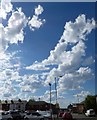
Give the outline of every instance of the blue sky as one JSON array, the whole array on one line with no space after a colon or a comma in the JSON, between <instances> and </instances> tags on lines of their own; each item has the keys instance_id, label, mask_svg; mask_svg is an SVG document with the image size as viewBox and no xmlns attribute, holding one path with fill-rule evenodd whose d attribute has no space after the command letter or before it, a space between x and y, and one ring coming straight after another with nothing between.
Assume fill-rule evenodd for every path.
<instances>
[{"instance_id":1,"label":"blue sky","mask_svg":"<svg viewBox=\"0 0 97 120\"><path fill-rule=\"evenodd\" d=\"M65 107L71 103L78 102L78 96L80 102L89 94L95 95L95 3L75 3L71 2L67 3L60 3L62 2L57 3L53 2L54 3L40 2L37 3L33 2L17 2L11 3L10 0L7 2L5 1L4 5L2 1L2 15L0 12L0 17L2 20L0 24L0 56L2 56L0 59L0 88L1 92L0 99L27 99L27 100L31 98L36 100L40 99L49 102L49 83L53 84L52 85L52 103L55 103L55 87L54 89L55 78L57 79L58 101L61 107ZM9 7L9 9L6 8Z\"/></svg>"}]
</instances>

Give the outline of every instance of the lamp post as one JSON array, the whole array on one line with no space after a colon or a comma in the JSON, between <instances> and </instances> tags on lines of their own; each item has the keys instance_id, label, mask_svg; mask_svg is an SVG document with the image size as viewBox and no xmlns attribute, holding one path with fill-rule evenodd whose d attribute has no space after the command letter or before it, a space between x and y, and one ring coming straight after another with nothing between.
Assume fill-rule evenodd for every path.
<instances>
[{"instance_id":1,"label":"lamp post","mask_svg":"<svg viewBox=\"0 0 97 120\"><path fill-rule=\"evenodd\" d=\"M40 109L40 98L38 98L39 100L39 111Z\"/></svg>"},{"instance_id":2,"label":"lamp post","mask_svg":"<svg viewBox=\"0 0 97 120\"><path fill-rule=\"evenodd\" d=\"M56 102L56 106L57 104L57 85L56 76L55 79L55 90Z\"/></svg>"},{"instance_id":3,"label":"lamp post","mask_svg":"<svg viewBox=\"0 0 97 120\"><path fill-rule=\"evenodd\" d=\"M77 95L78 102L79 104L79 95Z\"/></svg>"},{"instance_id":4,"label":"lamp post","mask_svg":"<svg viewBox=\"0 0 97 120\"><path fill-rule=\"evenodd\" d=\"M55 91L56 101L56 105L57 115L57 119L58 117L58 110L59 106L57 98L58 98L57 89L57 78L55 76ZM59 76L58 78L62 77L63 76Z\"/></svg>"},{"instance_id":5,"label":"lamp post","mask_svg":"<svg viewBox=\"0 0 97 120\"><path fill-rule=\"evenodd\" d=\"M49 83L50 89L50 108L51 118L52 120L52 112L51 101L51 83Z\"/></svg>"},{"instance_id":6,"label":"lamp post","mask_svg":"<svg viewBox=\"0 0 97 120\"><path fill-rule=\"evenodd\" d=\"M51 83L49 83L50 89L50 111L51 109Z\"/></svg>"},{"instance_id":7,"label":"lamp post","mask_svg":"<svg viewBox=\"0 0 97 120\"><path fill-rule=\"evenodd\" d=\"M58 105L57 100L57 81L55 76L55 95L56 99L55 97L56 101L56 107L57 119L58 117L58 109L57 106L58 108L57 103Z\"/></svg>"}]
</instances>

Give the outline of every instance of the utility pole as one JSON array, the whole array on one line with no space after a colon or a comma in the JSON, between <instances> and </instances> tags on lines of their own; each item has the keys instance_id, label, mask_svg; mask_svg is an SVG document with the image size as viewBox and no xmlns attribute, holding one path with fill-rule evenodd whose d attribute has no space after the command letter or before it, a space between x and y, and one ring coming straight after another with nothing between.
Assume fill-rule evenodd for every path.
<instances>
[{"instance_id":1,"label":"utility pole","mask_svg":"<svg viewBox=\"0 0 97 120\"><path fill-rule=\"evenodd\" d=\"M51 109L51 83L49 83L50 89L50 111Z\"/></svg>"},{"instance_id":2,"label":"utility pole","mask_svg":"<svg viewBox=\"0 0 97 120\"><path fill-rule=\"evenodd\" d=\"M49 83L50 89L50 108L51 118L52 120L52 111L51 100L51 83Z\"/></svg>"},{"instance_id":3,"label":"utility pole","mask_svg":"<svg viewBox=\"0 0 97 120\"><path fill-rule=\"evenodd\" d=\"M78 102L79 104L79 95L77 95Z\"/></svg>"},{"instance_id":4,"label":"utility pole","mask_svg":"<svg viewBox=\"0 0 97 120\"><path fill-rule=\"evenodd\" d=\"M56 76L55 79L55 88L56 100L56 106L57 104L57 85Z\"/></svg>"}]
</instances>

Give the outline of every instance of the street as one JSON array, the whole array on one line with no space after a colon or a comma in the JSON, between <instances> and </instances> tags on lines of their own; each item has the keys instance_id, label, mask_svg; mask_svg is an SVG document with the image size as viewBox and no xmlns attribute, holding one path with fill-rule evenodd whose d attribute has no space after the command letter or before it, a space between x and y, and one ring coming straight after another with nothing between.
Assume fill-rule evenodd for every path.
<instances>
[{"instance_id":1,"label":"street","mask_svg":"<svg viewBox=\"0 0 97 120\"><path fill-rule=\"evenodd\" d=\"M75 120L97 120L97 116L95 117L88 117L83 114L72 114L72 115L74 119Z\"/></svg>"},{"instance_id":2,"label":"street","mask_svg":"<svg viewBox=\"0 0 97 120\"><path fill-rule=\"evenodd\" d=\"M83 114L74 114L73 112L72 117L73 115L73 120L97 120L97 116L95 117L87 117ZM59 119L55 118L53 119L56 120L62 120L62 118L57 118ZM65 120L65 119L64 118L64 120Z\"/></svg>"}]
</instances>

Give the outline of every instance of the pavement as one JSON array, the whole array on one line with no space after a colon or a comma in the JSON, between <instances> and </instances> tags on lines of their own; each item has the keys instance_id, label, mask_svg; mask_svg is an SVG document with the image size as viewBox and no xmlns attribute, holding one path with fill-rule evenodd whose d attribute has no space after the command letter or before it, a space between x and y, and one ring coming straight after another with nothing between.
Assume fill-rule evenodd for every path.
<instances>
[{"instance_id":1,"label":"pavement","mask_svg":"<svg viewBox=\"0 0 97 120\"><path fill-rule=\"evenodd\" d=\"M97 116L95 117L88 117L83 114L72 114L72 115L74 119L75 120L97 120Z\"/></svg>"},{"instance_id":2,"label":"pavement","mask_svg":"<svg viewBox=\"0 0 97 120\"><path fill-rule=\"evenodd\" d=\"M96 117L88 117L83 114L75 114L74 113L72 115L73 116L73 120L97 120L97 116ZM64 120L62 118L56 118L56 117L51 120ZM64 119L65 120L65 119Z\"/></svg>"}]
</instances>

